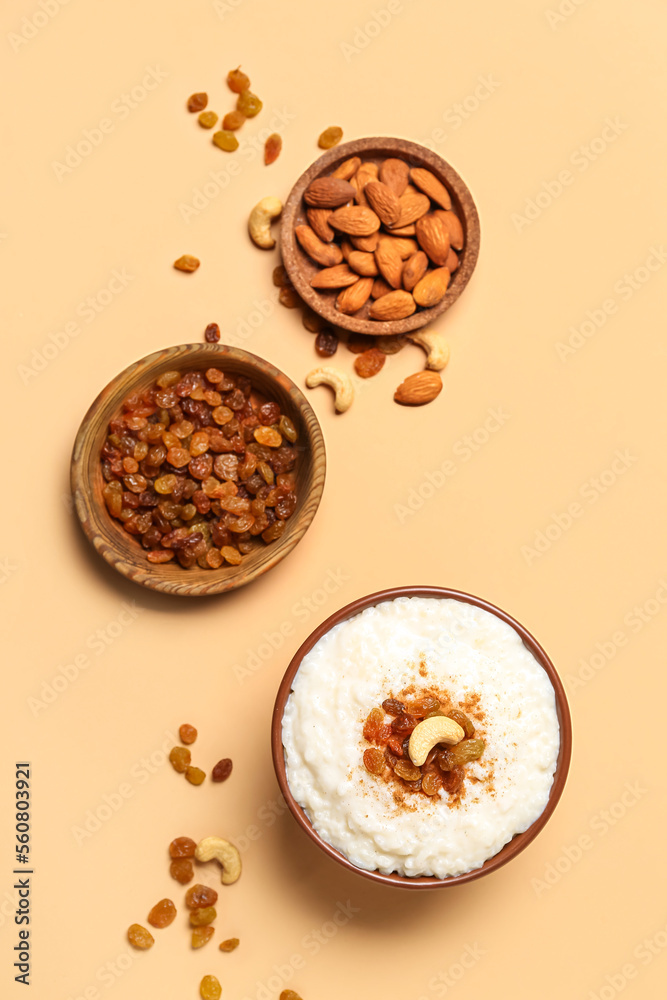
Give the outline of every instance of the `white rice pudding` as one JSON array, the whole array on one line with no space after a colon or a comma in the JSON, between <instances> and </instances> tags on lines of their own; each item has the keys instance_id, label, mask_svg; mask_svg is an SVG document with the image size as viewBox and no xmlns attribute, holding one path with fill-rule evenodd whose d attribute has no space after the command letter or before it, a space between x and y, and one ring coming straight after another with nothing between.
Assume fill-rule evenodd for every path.
<instances>
[{"instance_id":1,"label":"white rice pudding","mask_svg":"<svg viewBox=\"0 0 667 1000\"><path fill-rule=\"evenodd\" d=\"M554 692L549 677L515 631L492 613L458 600L412 597L383 602L332 628L301 661L284 713L282 734L289 787L319 835L361 869L413 876L454 876L476 869L535 821L546 807L561 744ZM420 792L397 793L398 779L372 775L363 766L363 753L370 745L363 737L363 727L370 710L406 690L419 693L447 692L453 707L463 707L487 744L480 760L465 764L465 779L460 793L455 799L442 789L433 797Z\"/></svg>"}]
</instances>

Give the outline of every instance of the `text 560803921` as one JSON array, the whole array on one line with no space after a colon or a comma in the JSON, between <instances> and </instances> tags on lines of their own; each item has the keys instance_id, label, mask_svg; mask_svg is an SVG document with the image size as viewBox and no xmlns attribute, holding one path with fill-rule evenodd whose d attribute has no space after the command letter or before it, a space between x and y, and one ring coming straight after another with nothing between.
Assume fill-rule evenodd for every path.
<instances>
[{"instance_id":1,"label":"text 560803921","mask_svg":"<svg viewBox=\"0 0 667 1000\"><path fill-rule=\"evenodd\" d=\"M15 980L30 986L31 957L30 938L31 908L30 899L33 870L31 864L30 821L30 764L26 762L17 762L15 766L15 857L17 866L12 873L17 876L13 887L17 893L17 904L15 912L14 921L18 929L18 938L13 947L14 956Z\"/></svg>"}]
</instances>

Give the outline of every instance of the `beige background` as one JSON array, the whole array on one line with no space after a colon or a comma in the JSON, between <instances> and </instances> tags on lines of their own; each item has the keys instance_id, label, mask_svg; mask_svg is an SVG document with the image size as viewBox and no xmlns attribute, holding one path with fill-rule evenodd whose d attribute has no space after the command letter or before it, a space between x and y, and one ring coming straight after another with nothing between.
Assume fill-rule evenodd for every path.
<instances>
[{"instance_id":1,"label":"beige background","mask_svg":"<svg viewBox=\"0 0 667 1000\"><path fill-rule=\"evenodd\" d=\"M196 996L200 976L216 971L229 998L273 998L288 984L309 1000L510 996L517 1000L664 996L667 945L661 802L667 559L664 525L665 382L664 309L667 209L664 192L667 11L658 1L564 0L453 5L430 0L275 4L265 0L187 3L7 0L2 9L3 198L0 213L4 340L2 600L5 676L0 835L0 975L3 998L25 995L12 977L13 764L29 758L33 773L33 995L43 1000ZM431 143L469 183L481 214L483 250L468 291L441 323L453 347L443 393L434 405L410 412L392 403L393 388L423 361L415 346L390 361L343 418L334 418L326 389L310 394L327 440L329 468L324 500L313 526L293 554L267 577L230 597L190 602L160 598L127 584L88 550L68 506L68 463L73 438L88 404L115 373L153 349L201 339L206 323L218 320L227 339L270 359L300 383L314 362L313 343L296 314L276 305L270 278L277 257L254 249L244 233L249 208L266 193L284 196L317 153L316 136L333 122L350 138L385 133ZM445 893L411 894L372 885L322 858L280 808L269 752L270 713L279 680L295 648L324 617L360 595L409 582L466 589L496 603L521 620L547 648L567 686L575 727L573 769L561 804L544 832L517 860L489 878ZM124 930L162 896L181 894L166 872L165 846L174 835L235 837L245 845L243 880L222 894L217 936L240 936L238 952L190 951L181 915L146 955L129 954ZM247 151L237 173L182 108L189 93L205 88L216 111L232 108L223 75L242 61L265 108L243 131ZM224 754L236 762L228 785L193 788L177 778L163 757L185 719L200 727L194 759L207 769ZM268 169L251 143L266 126L284 134L282 158ZM57 166L105 118L99 144L68 171ZM196 253L203 265L193 277L177 274L170 263L182 253ZM104 820L90 836L80 832L97 811ZM436 472L448 458L456 471L443 483ZM561 346L584 324L567 357Z\"/></svg>"}]
</instances>

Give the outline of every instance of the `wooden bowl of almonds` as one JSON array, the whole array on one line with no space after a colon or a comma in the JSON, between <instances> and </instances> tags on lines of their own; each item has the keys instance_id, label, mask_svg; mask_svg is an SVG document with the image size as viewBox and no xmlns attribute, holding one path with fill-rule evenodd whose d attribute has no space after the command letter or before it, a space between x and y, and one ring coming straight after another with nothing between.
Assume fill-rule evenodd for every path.
<instances>
[{"instance_id":1,"label":"wooden bowl of almonds","mask_svg":"<svg viewBox=\"0 0 667 1000\"><path fill-rule=\"evenodd\" d=\"M121 575L149 589L181 596L198 597L230 591L250 582L279 563L301 540L317 511L324 487L326 460L322 432L314 412L297 386L272 364L246 351L217 344L196 344L171 347L140 359L115 377L97 397L84 417L75 441L71 465L71 485L75 509L84 532L96 551Z\"/></svg>"},{"instance_id":2,"label":"wooden bowl of almonds","mask_svg":"<svg viewBox=\"0 0 667 1000\"><path fill-rule=\"evenodd\" d=\"M404 334L427 325L451 307L467 285L477 261L480 238L479 218L472 196L458 173L437 154L415 143L398 138L380 137L357 140L332 148L311 165L294 185L282 213L280 244L283 263L288 276L301 298L328 323L358 333L386 336Z\"/></svg>"}]
</instances>

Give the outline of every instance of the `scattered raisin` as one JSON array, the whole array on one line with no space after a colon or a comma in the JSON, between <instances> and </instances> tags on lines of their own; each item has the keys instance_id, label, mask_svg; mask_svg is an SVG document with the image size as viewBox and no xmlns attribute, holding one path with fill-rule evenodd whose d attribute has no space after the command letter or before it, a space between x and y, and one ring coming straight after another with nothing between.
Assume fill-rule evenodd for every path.
<instances>
[{"instance_id":1,"label":"scattered raisin","mask_svg":"<svg viewBox=\"0 0 667 1000\"><path fill-rule=\"evenodd\" d=\"M210 887L198 883L193 886L186 892L185 901L187 908L193 910L205 907L211 907L217 902L218 894L216 890Z\"/></svg>"},{"instance_id":2,"label":"scattered raisin","mask_svg":"<svg viewBox=\"0 0 667 1000\"><path fill-rule=\"evenodd\" d=\"M140 950L146 950L152 947L154 943L154 939L150 932L142 926L136 923L129 926L127 934L128 940L131 946Z\"/></svg>"},{"instance_id":3,"label":"scattered raisin","mask_svg":"<svg viewBox=\"0 0 667 1000\"><path fill-rule=\"evenodd\" d=\"M343 129L337 126L330 126L321 133L318 139L318 146L322 149L327 150L337 145L341 140L343 136Z\"/></svg>"},{"instance_id":4,"label":"scattered raisin","mask_svg":"<svg viewBox=\"0 0 667 1000\"><path fill-rule=\"evenodd\" d=\"M291 284L284 265L281 264L275 267L272 274L273 286L280 288L292 285Z\"/></svg>"},{"instance_id":5,"label":"scattered raisin","mask_svg":"<svg viewBox=\"0 0 667 1000\"><path fill-rule=\"evenodd\" d=\"M176 746L170 751L169 758L170 761L175 770L179 773L185 773L191 761L191 752L184 747Z\"/></svg>"},{"instance_id":6,"label":"scattered raisin","mask_svg":"<svg viewBox=\"0 0 667 1000\"><path fill-rule=\"evenodd\" d=\"M372 348L356 356L354 363L354 368L357 374L362 378L369 378L377 374L383 368L386 359L386 355L376 348Z\"/></svg>"},{"instance_id":7,"label":"scattered raisin","mask_svg":"<svg viewBox=\"0 0 667 1000\"><path fill-rule=\"evenodd\" d=\"M189 112L194 113L199 112L206 108L208 101L208 95L204 92L199 92L191 95L187 103L187 108Z\"/></svg>"},{"instance_id":8,"label":"scattered raisin","mask_svg":"<svg viewBox=\"0 0 667 1000\"><path fill-rule=\"evenodd\" d=\"M208 924L207 926L195 927L192 932L191 943L193 949L197 949L202 947L210 941L214 934L214 928Z\"/></svg>"},{"instance_id":9,"label":"scattered raisin","mask_svg":"<svg viewBox=\"0 0 667 1000\"><path fill-rule=\"evenodd\" d=\"M237 948L240 942L238 938L232 938L221 942L219 946L219 950L227 953L231 952Z\"/></svg>"},{"instance_id":10,"label":"scattered raisin","mask_svg":"<svg viewBox=\"0 0 667 1000\"><path fill-rule=\"evenodd\" d=\"M237 131L244 123L247 117L238 110L234 110L227 113L224 117L222 123L222 128L227 131Z\"/></svg>"},{"instance_id":11,"label":"scattered raisin","mask_svg":"<svg viewBox=\"0 0 667 1000\"><path fill-rule=\"evenodd\" d=\"M194 841L188 837L182 836L174 839L169 846L169 854L171 858L177 859L194 857L196 845Z\"/></svg>"},{"instance_id":12,"label":"scattered raisin","mask_svg":"<svg viewBox=\"0 0 667 1000\"><path fill-rule=\"evenodd\" d=\"M241 91L237 100L236 110L240 112L248 118L254 118L261 110L263 105L261 100L247 88Z\"/></svg>"},{"instance_id":13,"label":"scattered raisin","mask_svg":"<svg viewBox=\"0 0 667 1000\"><path fill-rule=\"evenodd\" d=\"M264 159L265 165L270 165L278 158L282 149L282 137L277 133L272 133L266 140L264 152Z\"/></svg>"},{"instance_id":14,"label":"scattered raisin","mask_svg":"<svg viewBox=\"0 0 667 1000\"><path fill-rule=\"evenodd\" d=\"M147 918L148 923L155 928L163 928L171 924L175 918L176 914L176 908L172 900L165 898L158 902L151 910Z\"/></svg>"},{"instance_id":15,"label":"scattered raisin","mask_svg":"<svg viewBox=\"0 0 667 1000\"><path fill-rule=\"evenodd\" d=\"M196 785L202 784L206 776L205 772L199 768L194 766L188 766L186 770L186 778L191 784Z\"/></svg>"},{"instance_id":16,"label":"scattered raisin","mask_svg":"<svg viewBox=\"0 0 667 1000\"><path fill-rule=\"evenodd\" d=\"M375 338L371 336L363 334L352 333L348 338L346 344L349 351L356 354L360 354L367 351L375 346Z\"/></svg>"},{"instance_id":17,"label":"scattered raisin","mask_svg":"<svg viewBox=\"0 0 667 1000\"><path fill-rule=\"evenodd\" d=\"M211 924L216 918L217 914L216 909L212 906L195 909L191 911L189 919L192 926L205 926Z\"/></svg>"},{"instance_id":18,"label":"scattered raisin","mask_svg":"<svg viewBox=\"0 0 667 1000\"><path fill-rule=\"evenodd\" d=\"M212 975L205 975L200 982L200 997L204 1000L220 1000L222 993L222 988L220 983L216 976Z\"/></svg>"},{"instance_id":19,"label":"scattered raisin","mask_svg":"<svg viewBox=\"0 0 667 1000\"><path fill-rule=\"evenodd\" d=\"M296 308L302 304L302 300L294 288L290 285L281 287L279 295L279 302L287 308Z\"/></svg>"},{"instance_id":20,"label":"scattered raisin","mask_svg":"<svg viewBox=\"0 0 667 1000\"><path fill-rule=\"evenodd\" d=\"M214 133L212 139L214 144L219 148L227 152L232 152L238 149L239 144L238 140L232 131L222 129Z\"/></svg>"},{"instance_id":21,"label":"scattered raisin","mask_svg":"<svg viewBox=\"0 0 667 1000\"><path fill-rule=\"evenodd\" d=\"M334 355L338 348L339 339L337 334L329 328L318 333L315 343L315 349L317 354L323 357L330 357Z\"/></svg>"},{"instance_id":22,"label":"scattered raisin","mask_svg":"<svg viewBox=\"0 0 667 1000\"><path fill-rule=\"evenodd\" d=\"M184 254L173 263L174 268L187 273L191 273L197 270L200 265L199 259L191 255Z\"/></svg>"},{"instance_id":23,"label":"scattered raisin","mask_svg":"<svg viewBox=\"0 0 667 1000\"><path fill-rule=\"evenodd\" d=\"M208 110L210 111L202 111L198 117L198 122L200 126L206 129L212 128L218 120L218 116L215 112Z\"/></svg>"},{"instance_id":24,"label":"scattered raisin","mask_svg":"<svg viewBox=\"0 0 667 1000\"><path fill-rule=\"evenodd\" d=\"M232 772L233 766L232 760L228 758L223 758L214 767L211 773L211 777L214 782L222 782L228 779Z\"/></svg>"},{"instance_id":25,"label":"scattered raisin","mask_svg":"<svg viewBox=\"0 0 667 1000\"><path fill-rule=\"evenodd\" d=\"M220 339L220 329L218 323L212 323L207 325L204 336L207 343L217 343Z\"/></svg>"},{"instance_id":26,"label":"scattered raisin","mask_svg":"<svg viewBox=\"0 0 667 1000\"><path fill-rule=\"evenodd\" d=\"M388 714L394 716L398 716L406 711L406 707L404 703L395 699L387 699L382 702L382 709Z\"/></svg>"},{"instance_id":27,"label":"scattered raisin","mask_svg":"<svg viewBox=\"0 0 667 1000\"><path fill-rule=\"evenodd\" d=\"M195 742L198 734L196 728L189 724L182 724L179 729L179 736L182 743L186 745L190 745Z\"/></svg>"},{"instance_id":28,"label":"scattered raisin","mask_svg":"<svg viewBox=\"0 0 667 1000\"><path fill-rule=\"evenodd\" d=\"M229 87L232 92L239 94L244 90L248 89L250 85L250 80L248 76L242 72L240 66L235 69L230 71L227 76L227 82Z\"/></svg>"},{"instance_id":29,"label":"scattered raisin","mask_svg":"<svg viewBox=\"0 0 667 1000\"><path fill-rule=\"evenodd\" d=\"M299 994L294 991L290 989L288 989L281 992L279 1000L302 1000Z\"/></svg>"},{"instance_id":30,"label":"scattered raisin","mask_svg":"<svg viewBox=\"0 0 667 1000\"><path fill-rule=\"evenodd\" d=\"M176 858L170 864L170 873L171 877L181 884L186 884L191 881L194 876L194 870L192 861L188 858Z\"/></svg>"}]
</instances>

